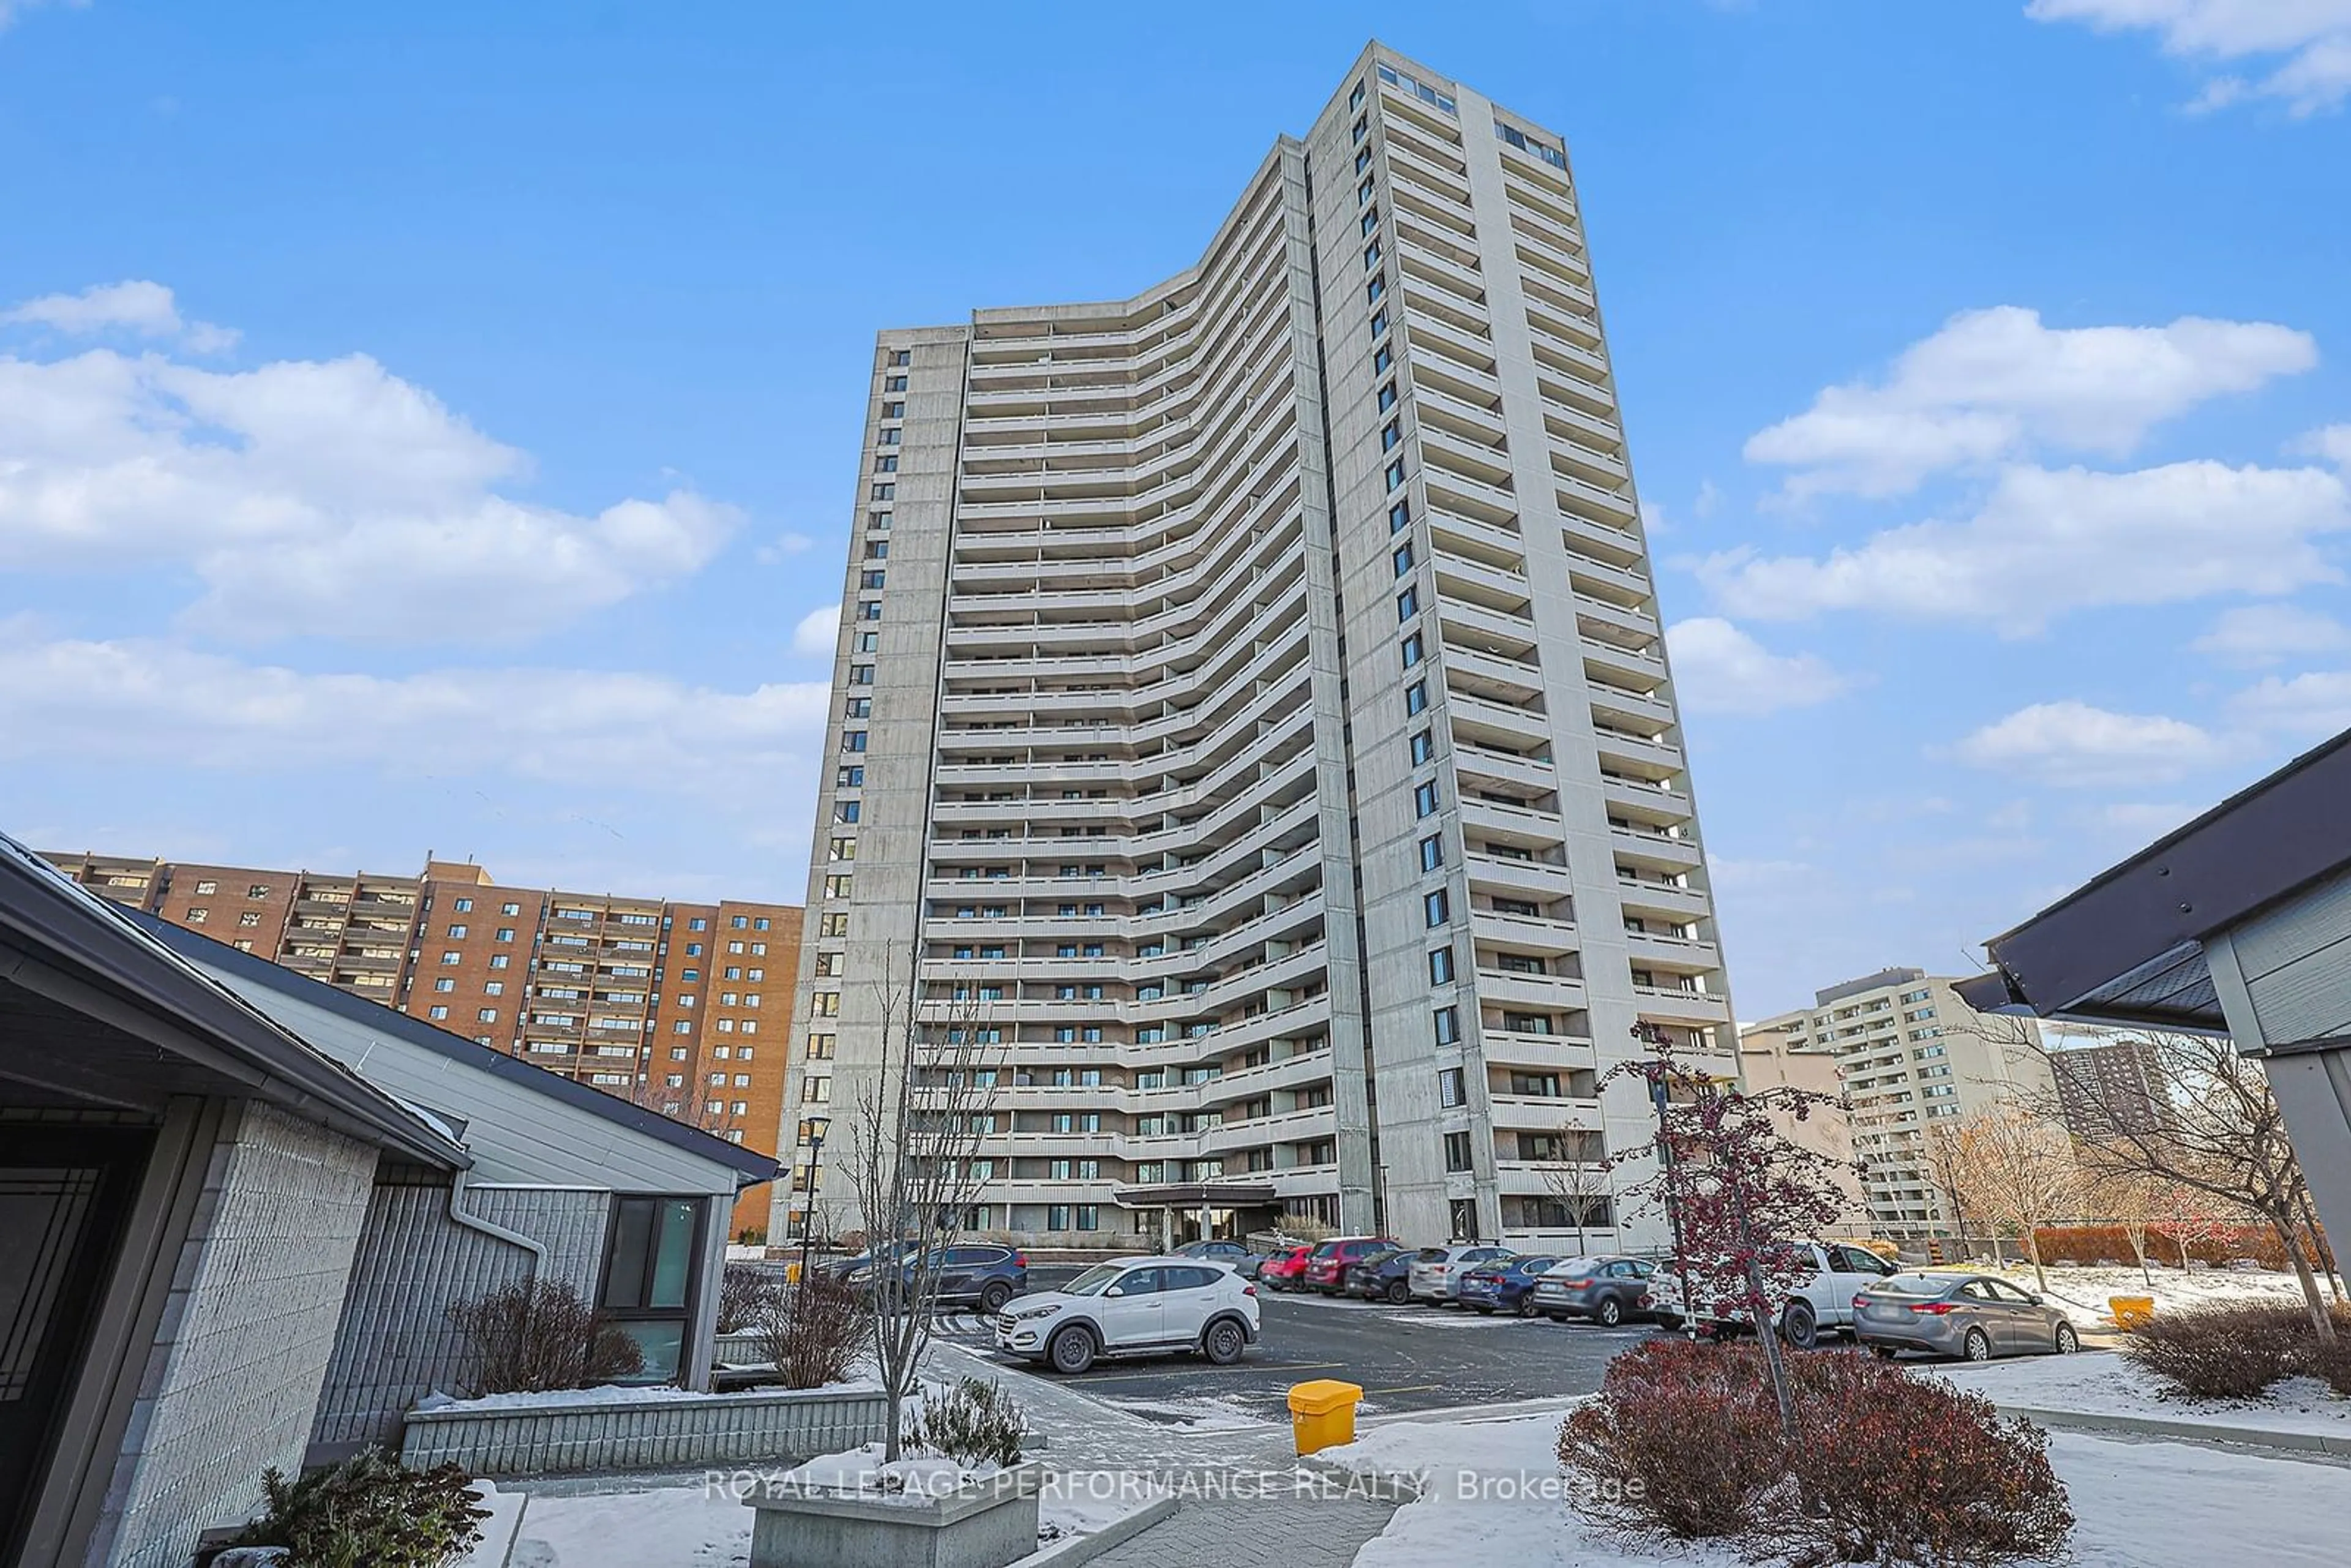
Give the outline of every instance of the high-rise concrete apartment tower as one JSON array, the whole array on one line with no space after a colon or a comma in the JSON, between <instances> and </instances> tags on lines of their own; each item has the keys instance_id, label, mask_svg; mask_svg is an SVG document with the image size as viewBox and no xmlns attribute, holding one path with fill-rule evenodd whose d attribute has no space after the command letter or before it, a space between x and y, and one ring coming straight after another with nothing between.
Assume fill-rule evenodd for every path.
<instances>
[{"instance_id":1,"label":"high-rise concrete apartment tower","mask_svg":"<svg viewBox=\"0 0 2351 1568\"><path fill-rule=\"evenodd\" d=\"M1470 1235L1567 1239L1602 1245L1656 1240L1659 1217L1612 1214L1591 1165L1652 1124L1639 1083L1595 1084L1648 1022L1736 1070L1725 989L1676 707L1574 188L1560 138L1374 46L1358 60L1303 141L1280 138L1195 266L1127 300L979 311L965 325L882 332L874 354L811 883L791 1098L797 1113L842 1115L882 1055L881 998L915 980L929 1009L977 1010L1002 1052L978 1228L1114 1246L1199 1222L1247 1231L1284 1209L1422 1242ZM771 1229L794 1235L807 1195L805 1169ZM846 1183L821 1183L822 1219L838 1223Z\"/></svg>"}]
</instances>

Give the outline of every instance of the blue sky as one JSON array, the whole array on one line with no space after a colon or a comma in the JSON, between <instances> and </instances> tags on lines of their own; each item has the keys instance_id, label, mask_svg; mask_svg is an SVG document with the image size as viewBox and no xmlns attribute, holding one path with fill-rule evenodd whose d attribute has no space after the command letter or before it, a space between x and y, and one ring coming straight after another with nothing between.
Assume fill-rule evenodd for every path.
<instances>
[{"instance_id":1,"label":"blue sky","mask_svg":"<svg viewBox=\"0 0 2351 1568\"><path fill-rule=\"evenodd\" d=\"M799 634L837 595L872 332L1003 304L1126 295L1189 263L1278 132L1301 129L1372 34L1568 136L1672 632L1739 1012L1751 1019L1881 963L1960 969L1973 943L2351 719L2351 0L2000 0L1965 6L1625 0L1474 5L1102 6L322 5L0 2L0 827L48 846L392 870L471 852L505 878L590 889L799 897L830 638Z\"/></svg>"}]
</instances>

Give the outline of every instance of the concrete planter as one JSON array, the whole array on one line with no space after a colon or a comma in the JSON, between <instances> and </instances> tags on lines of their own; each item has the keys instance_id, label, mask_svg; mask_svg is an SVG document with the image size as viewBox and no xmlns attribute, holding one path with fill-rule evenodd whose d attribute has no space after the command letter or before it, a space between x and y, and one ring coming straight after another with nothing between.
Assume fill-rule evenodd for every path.
<instances>
[{"instance_id":1,"label":"concrete planter","mask_svg":"<svg viewBox=\"0 0 2351 1568\"><path fill-rule=\"evenodd\" d=\"M766 1335L763 1331L750 1330L716 1335L713 1359L721 1365L747 1365L765 1364L768 1360Z\"/></svg>"},{"instance_id":2,"label":"concrete planter","mask_svg":"<svg viewBox=\"0 0 2351 1568\"><path fill-rule=\"evenodd\" d=\"M1031 1461L937 1497L884 1500L871 1495L773 1484L745 1498L755 1512L750 1568L1001 1568L1037 1552L1042 1467Z\"/></svg>"},{"instance_id":3,"label":"concrete planter","mask_svg":"<svg viewBox=\"0 0 2351 1568\"><path fill-rule=\"evenodd\" d=\"M622 1401L588 1398L521 1406L421 1410L408 1415L401 1449L402 1462L415 1469L454 1462L475 1477L507 1478L582 1472L786 1465L883 1440L889 1401L878 1389L817 1390L676 1396Z\"/></svg>"}]
</instances>

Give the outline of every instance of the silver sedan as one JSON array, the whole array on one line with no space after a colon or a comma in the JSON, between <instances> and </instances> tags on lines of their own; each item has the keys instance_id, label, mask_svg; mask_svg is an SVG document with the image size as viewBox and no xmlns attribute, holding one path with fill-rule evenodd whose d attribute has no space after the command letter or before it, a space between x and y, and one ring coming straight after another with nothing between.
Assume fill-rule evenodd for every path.
<instances>
[{"instance_id":1,"label":"silver sedan","mask_svg":"<svg viewBox=\"0 0 2351 1568\"><path fill-rule=\"evenodd\" d=\"M1872 1282L1855 1296L1855 1325L1858 1341L1882 1358L1907 1349L1981 1362L1998 1355L2048 1353L2071 1354L2079 1349L2079 1335L2062 1310L2001 1278L1976 1274L1906 1272Z\"/></svg>"}]
</instances>

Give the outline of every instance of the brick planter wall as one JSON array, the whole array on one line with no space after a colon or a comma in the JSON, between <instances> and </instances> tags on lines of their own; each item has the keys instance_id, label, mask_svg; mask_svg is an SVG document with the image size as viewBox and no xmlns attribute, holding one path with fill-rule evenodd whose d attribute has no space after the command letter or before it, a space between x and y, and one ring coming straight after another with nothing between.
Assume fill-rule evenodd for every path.
<instances>
[{"instance_id":1,"label":"brick planter wall","mask_svg":"<svg viewBox=\"0 0 2351 1568\"><path fill-rule=\"evenodd\" d=\"M879 1391L820 1389L650 1398L640 1402L588 1401L514 1408L425 1410L409 1414L402 1444L401 1459L413 1468L455 1462L475 1476L498 1478L570 1473L789 1464L882 1440L887 1416L887 1397Z\"/></svg>"}]
</instances>

